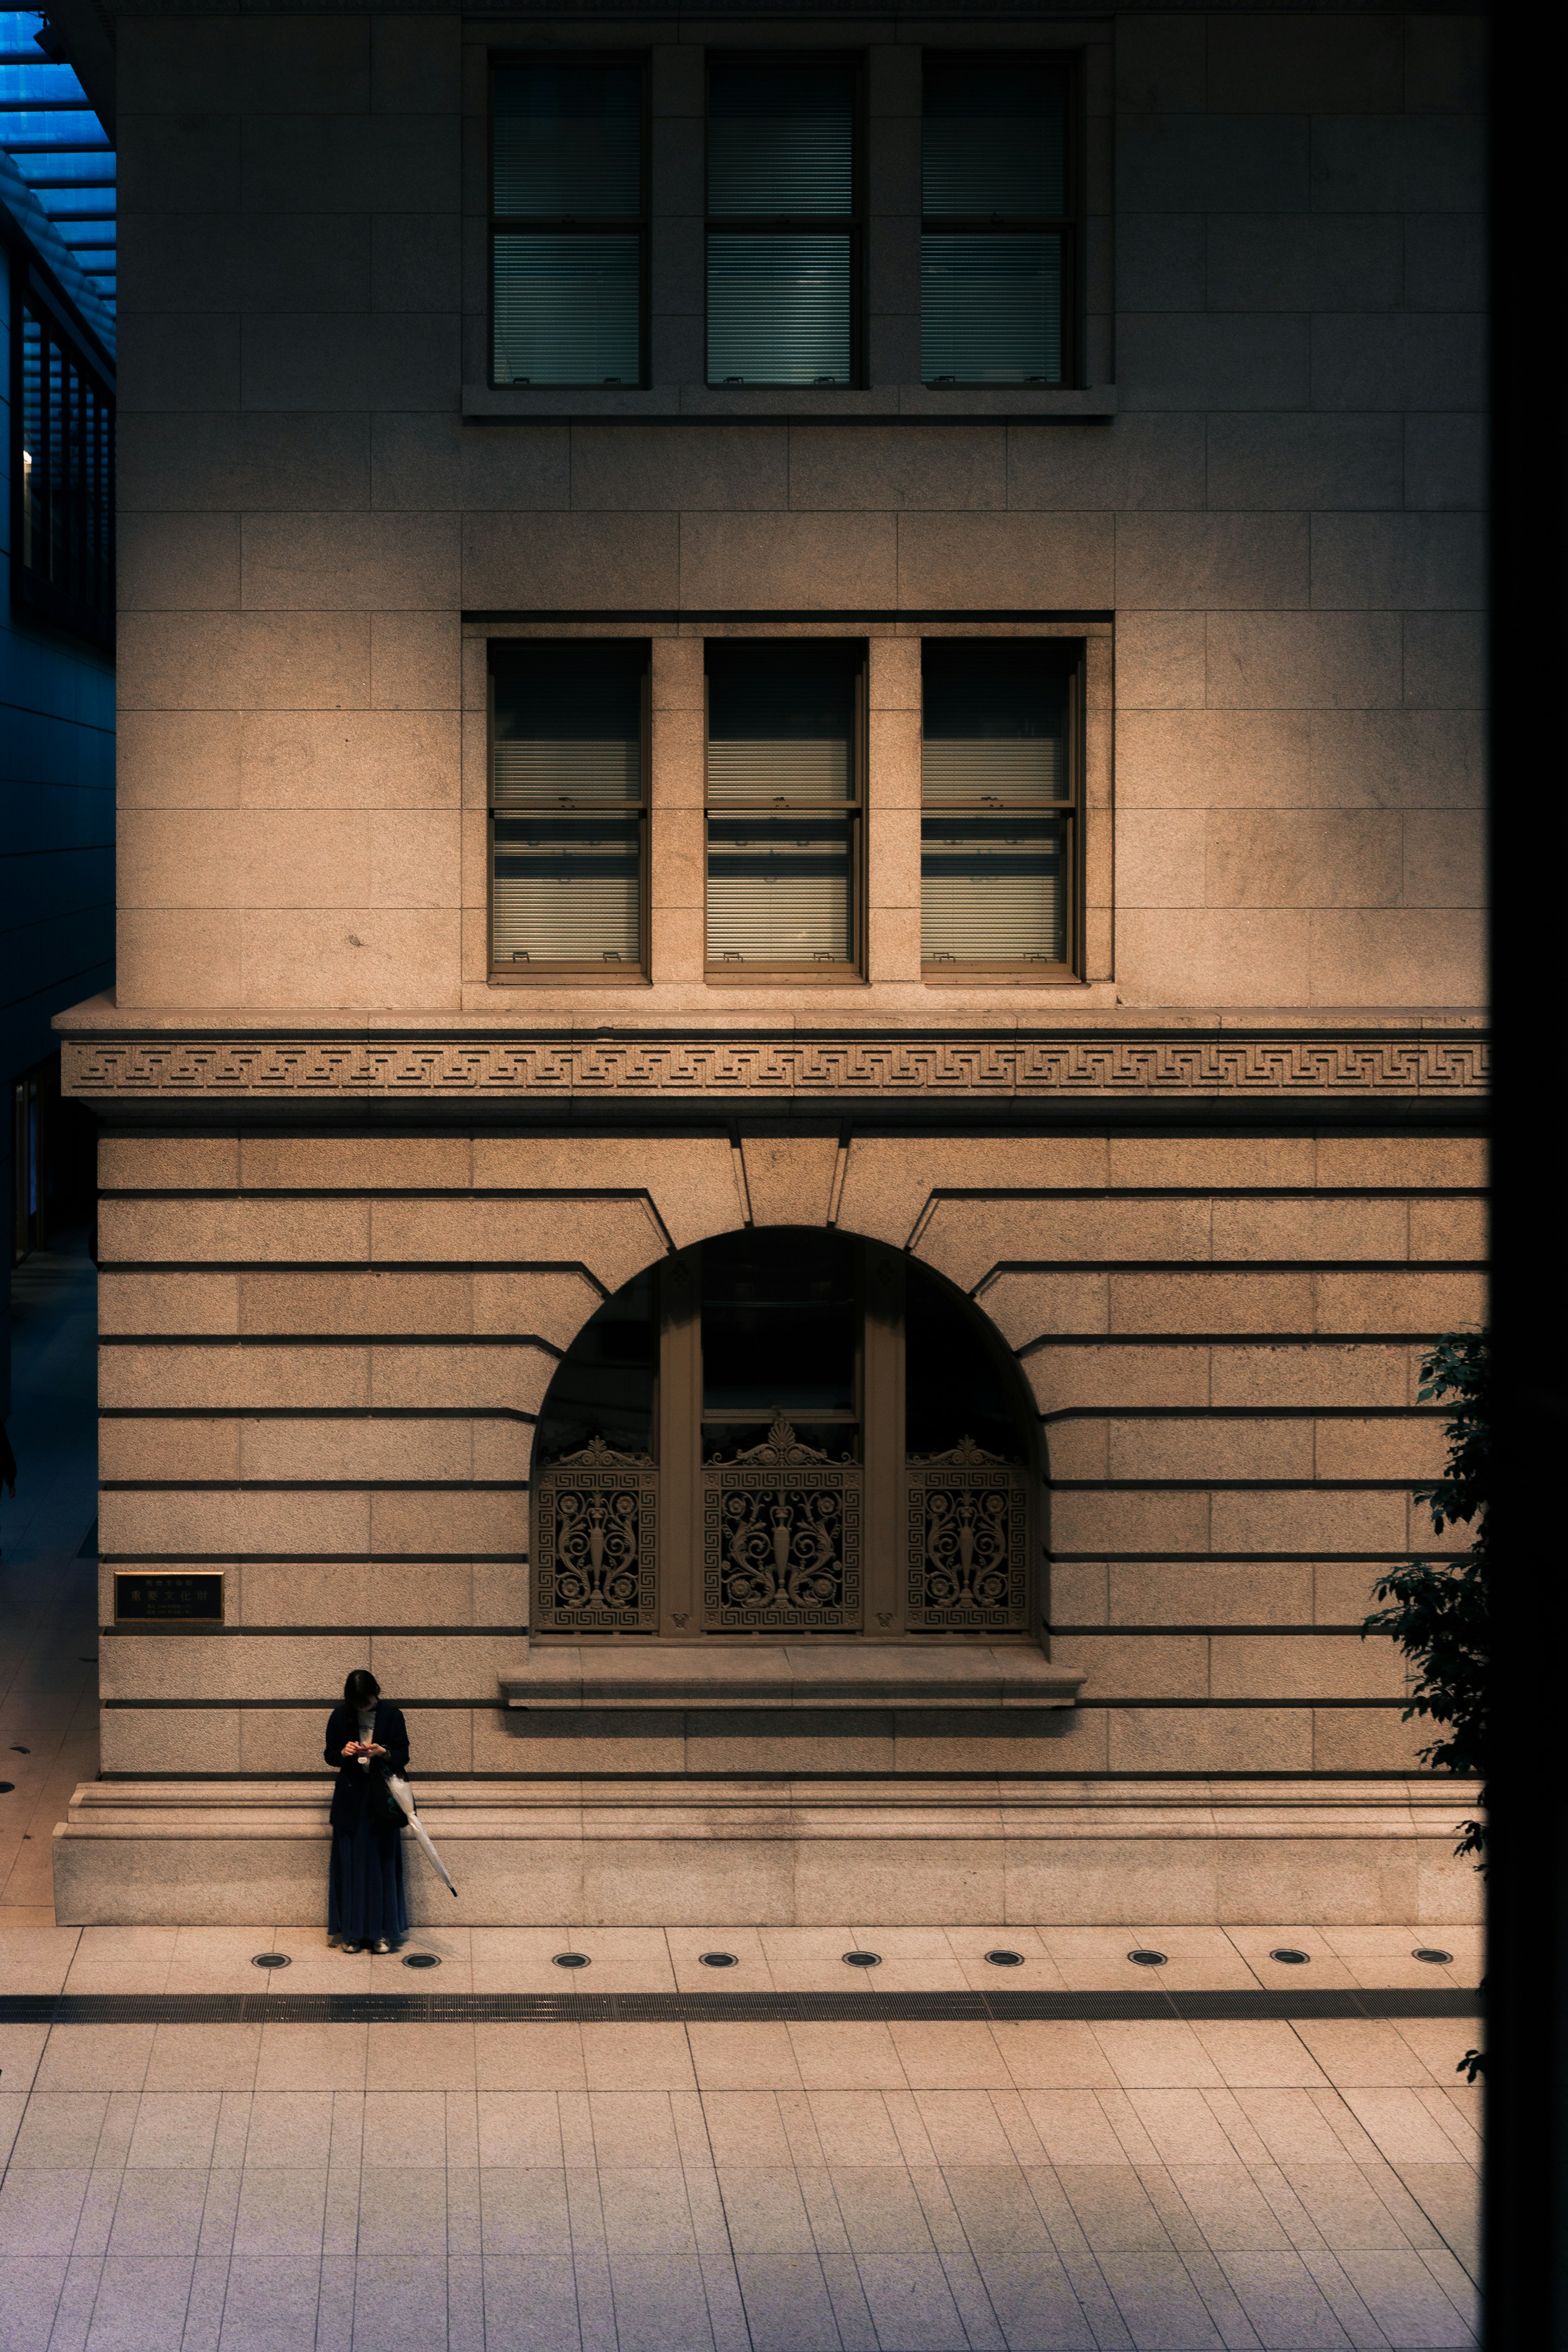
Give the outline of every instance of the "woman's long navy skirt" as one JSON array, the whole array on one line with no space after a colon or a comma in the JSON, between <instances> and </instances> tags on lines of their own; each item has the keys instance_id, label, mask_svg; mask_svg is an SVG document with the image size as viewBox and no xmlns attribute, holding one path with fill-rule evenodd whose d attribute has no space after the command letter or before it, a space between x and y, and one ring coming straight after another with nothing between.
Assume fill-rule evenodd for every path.
<instances>
[{"instance_id":1,"label":"woman's long navy skirt","mask_svg":"<svg viewBox=\"0 0 1568 2352\"><path fill-rule=\"evenodd\" d=\"M395 1945L406 1936L408 1925L405 1886L401 1832L380 1835L363 1814L356 1829L333 1831L329 1892L329 1935L350 1943L373 1943L381 1937Z\"/></svg>"}]
</instances>

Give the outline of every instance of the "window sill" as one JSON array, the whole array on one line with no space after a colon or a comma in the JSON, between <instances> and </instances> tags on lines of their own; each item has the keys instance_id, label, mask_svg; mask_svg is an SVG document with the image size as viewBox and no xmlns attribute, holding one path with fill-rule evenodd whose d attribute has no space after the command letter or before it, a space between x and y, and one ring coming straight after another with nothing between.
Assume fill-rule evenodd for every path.
<instances>
[{"instance_id":1,"label":"window sill","mask_svg":"<svg viewBox=\"0 0 1568 2352\"><path fill-rule=\"evenodd\" d=\"M825 968L750 966L708 967L702 975L706 985L754 985L784 987L862 986L867 984L864 973L848 965L839 965Z\"/></svg>"},{"instance_id":2,"label":"window sill","mask_svg":"<svg viewBox=\"0 0 1568 2352\"><path fill-rule=\"evenodd\" d=\"M652 985L647 971L625 967L614 970L556 968L538 968L520 970L510 967L497 967L488 976L488 985L508 987L568 986L574 990L584 988L647 987Z\"/></svg>"},{"instance_id":3,"label":"window sill","mask_svg":"<svg viewBox=\"0 0 1568 2352\"><path fill-rule=\"evenodd\" d=\"M722 388L688 385L630 389L463 386L463 420L475 424L599 422L678 425L718 421L864 424L971 422L986 419L1044 423L1113 417L1119 409L1115 384L1082 389L1032 389L1017 387L931 389L918 383L858 389L819 390L790 387Z\"/></svg>"},{"instance_id":4,"label":"window sill","mask_svg":"<svg viewBox=\"0 0 1568 2352\"><path fill-rule=\"evenodd\" d=\"M1088 984L1080 976L1063 967L1037 971L1026 969L990 967L949 969L944 967L923 967L920 977L923 984L935 987L1080 988Z\"/></svg>"},{"instance_id":5,"label":"window sill","mask_svg":"<svg viewBox=\"0 0 1568 2352\"><path fill-rule=\"evenodd\" d=\"M623 1650L611 1645L532 1647L521 1671L500 1679L508 1709L767 1708L1060 1708L1075 1706L1085 1675L1051 1664L1032 1643L930 1647L908 1643L819 1640L797 1643L713 1644L684 1640Z\"/></svg>"}]
</instances>

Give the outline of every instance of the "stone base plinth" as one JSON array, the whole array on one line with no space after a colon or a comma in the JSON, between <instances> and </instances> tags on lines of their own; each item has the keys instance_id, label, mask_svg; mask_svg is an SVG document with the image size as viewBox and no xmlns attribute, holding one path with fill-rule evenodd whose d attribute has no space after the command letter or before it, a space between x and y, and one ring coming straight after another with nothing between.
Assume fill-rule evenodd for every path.
<instances>
[{"instance_id":1,"label":"stone base plinth","mask_svg":"<svg viewBox=\"0 0 1568 2352\"><path fill-rule=\"evenodd\" d=\"M430 1781L417 1790L421 1816L458 1883L456 1902L408 1840L411 1914L416 1922L479 1925L1115 1924L1456 1923L1479 1917L1481 1879L1453 1855L1457 1827L1479 1794L1469 1784L1421 1780L1321 1784L1270 1782L506 1782ZM305 1922L325 1915L329 1789L303 1783L164 1781L83 1784L53 1843L57 1916L61 1924L256 1925Z\"/></svg>"}]
</instances>

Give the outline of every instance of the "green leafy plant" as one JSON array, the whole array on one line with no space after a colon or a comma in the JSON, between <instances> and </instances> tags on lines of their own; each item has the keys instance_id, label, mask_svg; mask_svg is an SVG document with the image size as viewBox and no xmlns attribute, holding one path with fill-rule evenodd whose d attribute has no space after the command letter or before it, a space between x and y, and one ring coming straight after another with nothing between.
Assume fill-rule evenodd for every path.
<instances>
[{"instance_id":1,"label":"green leafy plant","mask_svg":"<svg viewBox=\"0 0 1568 2352\"><path fill-rule=\"evenodd\" d=\"M1374 1597L1389 1605L1365 1618L1363 1633L1391 1635L1418 1671L1403 1718L1426 1717L1443 1732L1418 1752L1433 1769L1484 1778L1487 1767L1489 1622L1487 1507L1491 1467L1489 1335L1485 1332L1446 1336L1423 1360L1418 1401L1457 1400L1447 1425L1447 1475L1415 1497L1426 1505L1438 1535L1451 1526L1474 1527L1468 1550L1446 1562L1414 1561L1378 1581ZM1461 1822L1457 1857L1476 1856L1478 1869L1485 1869L1486 1831L1483 1819ZM1471 2049L1457 2068L1473 2082L1483 2068L1483 2054Z\"/></svg>"}]
</instances>

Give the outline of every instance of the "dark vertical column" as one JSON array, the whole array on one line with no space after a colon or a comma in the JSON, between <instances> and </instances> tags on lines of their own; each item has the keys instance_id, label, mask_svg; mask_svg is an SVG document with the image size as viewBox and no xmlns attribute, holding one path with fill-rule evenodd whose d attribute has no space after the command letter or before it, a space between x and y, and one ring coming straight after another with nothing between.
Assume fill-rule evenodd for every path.
<instances>
[{"instance_id":1,"label":"dark vertical column","mask_svg":"<svg viewBox=\"0 0 1568 2352\"><path fill-rule=\"evenodd\" d=\"M701 1517L699 1471L702 1406L700 1260L694 1251L660 1267L658 1286L659 1341L658 1399L659 1633L668 1639L695 1633L701 1625Z\"/></svg>"},{"instance_id":2,"label":"dark vertical column","mask_svg":"<svg viewBox=\"0 0 1568 2352\"><path fill-rule=\"evenodd\" d=\"M1568 49L1562 11L1508 7L1496 12L1492 125L1494 628L1491 677L1498 1108L1496 1304L1498 1438L1488 2106L1487 2341L1500 2352L1552 2352L1568 2344L1568 1814L1560 1682L1568 1640L1564 1465L1568 1460L1568 1104L1563 1087L1565 963L1562 891L1568 863L1568 793L1561 704L1568 660L1563 545L1568 539L1568 406L1561 367L1542 365L1541 330L1563 301L1563 262L1544 227L1561 210L1561 93Z\"/></svg>"}]
</instances>

